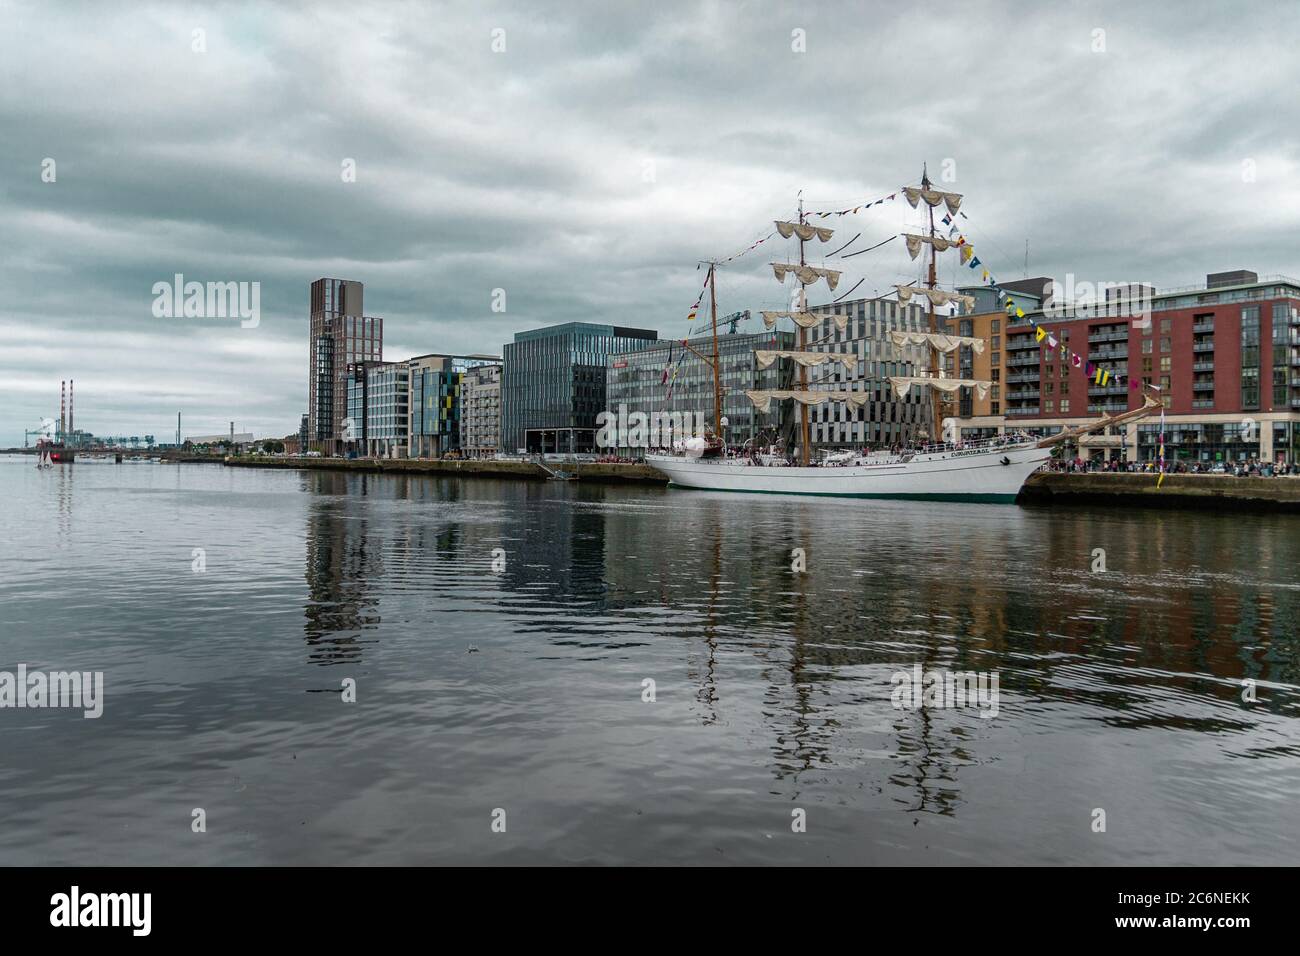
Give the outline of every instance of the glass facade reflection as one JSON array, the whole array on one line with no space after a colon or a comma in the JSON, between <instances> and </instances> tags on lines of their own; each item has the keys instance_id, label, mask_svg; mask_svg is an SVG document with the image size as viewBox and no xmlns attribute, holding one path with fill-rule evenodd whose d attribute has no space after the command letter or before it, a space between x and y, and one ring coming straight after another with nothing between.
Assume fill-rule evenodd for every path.
<instances>
[{"instance_id":1,"label":"glass facade reflection","mask_svg":"<svg viewBox=\"0 0 1300 956\"><path fill-rule=\"evenodd\" d=\"M896 348L888 338L889 331L925 331L928 327L928 312L915 303L903 305L895 301L860 299L813 308L809 311L829 316L821 324L807 331L808 351L851 352L858 357L852 372L839 362L828 363L809 369L809 388L847 389L872 395L866 406L855 407L843 402L831 402L809 408L810 444L826 448L859 448L872 444L889 445L927 434L932 410L927 389L912 389L905 399L897 399L886 377L893 375L910 376L926 366L927 352L919 347ZM830 315L847 315L846 329L840 330Z\"/></svg>"},{"instance_id":2,"label":"glass facade reflection","mask_svg":"<svg viewBox=\"0 0 1300 956\"><path fill-rule=\"evenodd\" d=\"M714 416L714 386L712 370L707 362L678 343L665 341L611 358L607 376L607 412L617 416L620 405L625 405L628 413L685 412L702 415L711 428ZM779 359L765 369L758 367L754 353L756 349L794 349L795 336L790 332L748 334L723 334L718 337L723 393L723 415L729 420L723 436L729 445L741 445L765 429L774 436L789 424L791 402L772 402L767 413L759 414L744 393L748 389L790 389L793 363L788 359ZM712 334L688 340L691 347L706 355L712 355ZM629 453L645 449L618 448L620 452ZM669 370L670 381L664 382L665 368Z\"/></svg>"},{"instance_id":3,"label":"glass facade reflection","mask_svg":"<svg viewBox=\"0 0 1300 956\"><path fill-rule=\"evenodd\" d=\"M504 450L513 453L521 449L532 451L551 450L592 451L597 414L606 409L606 378L610 356L643 348L648 341L657 341L658 333L650 330L577 322L517 333L504 347L501 387L501 442Z\"/></svg>"}]
</instances>

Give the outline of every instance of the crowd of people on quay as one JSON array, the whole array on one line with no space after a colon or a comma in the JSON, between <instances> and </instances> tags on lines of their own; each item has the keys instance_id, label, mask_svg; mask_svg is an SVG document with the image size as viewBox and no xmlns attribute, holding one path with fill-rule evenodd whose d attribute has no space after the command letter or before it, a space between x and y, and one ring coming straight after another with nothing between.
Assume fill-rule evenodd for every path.
<instances>
[{"instance_id":1,"label":"crowd of people on quay","mask_svg":"<svg viewBox=\"0 0 1300 956\"><path fill-rule=\"evenodd\" d=\"M1205 462L1168 461L1164 464L1166 474L1191 475L1224 475L1240 477L1283 477L1300 476L1300 464L1276 464L1249 457L1241 461ZM1070 473L1136 473L1155 474L1160 471L1160 462L1152 460L1140 462L1130 461L1087 459L1076 457L1072 459L1054 459L1046 465L1050 471Z\"/></svg>"}]
</instances>

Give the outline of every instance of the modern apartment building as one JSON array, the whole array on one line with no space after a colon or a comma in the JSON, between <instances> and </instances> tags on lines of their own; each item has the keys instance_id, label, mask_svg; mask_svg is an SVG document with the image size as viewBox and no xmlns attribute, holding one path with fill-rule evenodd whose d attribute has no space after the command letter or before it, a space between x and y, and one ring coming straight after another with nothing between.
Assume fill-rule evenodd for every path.
<instances>
[{"instance_id":1,"label":"modern apartment building","mask_svg":"<svg viewBox=\"0 0 1300 956\"><path fill-rule=\"evenodd\" d=\"M363 283L322 277L311 284L309 334L309 435L311 447L327 455L339 454L344 450L343 421L347 414L349 364L382 361L383 319L364 316Z\"/></svg>"},{"instance_id":2,"label":"modern apartment building","mask_svg":"<svg viewBox=\"0 0 1300 956\"><path fill-rule=\"evenodd\" d=\"M656 331L582 322L573 322L514 334L514 342L504 345L501 387L502 419L502 446L506 452L594 452L597 414L606 409L606 380L610 356L641 348L658 338Z\"/></svg>"},{"instance_id":3,"label":"modern apartment building","mask_svg":"<svg viewBox=\"0 0 1300 956\"><path fill-rule=\"evenodd\" d=\"M1166 459L1208 463L1256 458L1294 463L1300 450L1300 280L1241 271L1208 274L1206 284L1155 292L1140 311L1120 293L1094 304L1051 305L1004 322L1004 392L999 413L966 417L959 423L968 434L991 428L1027 428L1048 433L1141 406L1141 390L1131 387L1129 379L1158 387L1166 408ZM1159 422L1150 419L1080 442L1087 456L1146 461L1157 457ZM1055 350L1036 339L1030 319L1049 330L1059 342ZM1102 384L1086 375L1086 362L1121 377ZM1081 357L1079 366L1061 350L1062 344Z\"/></svg>"},{"instance_id":4,"label":"modern apartment building","mask_svg":"<svg viewBox=\"0 0 1300 956\"><path fill-rule=\"evenodd\" d=\"M628 414L635 412L650 415L658 412L702 414L711 426L714 416L714 380L710 364L678 342L658 341L649 346L611 356L606 381L606 412L617 416L624 405ZM718 337L723 395L724 439L731 445L740 445L764 432L776 440L788 426L791 402L772 402L768 413L759 414L744 392L751 389L790 389L793 363L788 359L778 359L764 369L756 362L755 350L793 349L795 338L792 332L768 332L753 334L722 334ZM712 333L688 340L688 344L699 353L712 355ZM605 449L627 453L644 452L645 448L635 449L620 445Z\"/></svg>"},{"instance_id":5,"label":"modern apartment building","mask_svg":"<svg viewBox=\"0 0 1300 956\"><path fill-rule=\"evenodd\" d=\"M493 457L499 448L501 431L501 364L485 364L466 370L461 386L460 447L465 456L477 458Z\"/></svg>"},{"instance_id":6,"label":"modern apartment building","mask_svg":"<svg viewBox=\"0 0 1300 956\"><path fill-rule=\"evenodd\" d=\"M461 404L461 373L451 356L440 354L428 354L408 359L409 381L409 429L407 454L413 458L441 457L459 448Z\"/></svg>"}]
</instances>

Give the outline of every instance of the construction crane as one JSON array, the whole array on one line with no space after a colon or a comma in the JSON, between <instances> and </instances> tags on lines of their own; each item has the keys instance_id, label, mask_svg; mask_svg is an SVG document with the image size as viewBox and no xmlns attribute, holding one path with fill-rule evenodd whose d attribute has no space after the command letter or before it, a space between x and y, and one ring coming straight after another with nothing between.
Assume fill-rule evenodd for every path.
<instances>
[{"instance_id":1,"label":"construction crane","mask_svg":"<svg viewBox=\"0 0 1300 956\"><path fill-rule=\"evenodd\" d=\"M57 422L52 419L43 419L40 426L35 430L24 430L24 448L29 447L28 442L29 438L34 437L38 439L44 439L53 440L57 429Z\"/></svg>"},{"instance_id":2,"label":"construction crane","mask_svg":"<svg viewBox=\"0 0 1300 956\"><path fill-rule=\"evenodd\" d=\"M747 321L751 318L751 314L749 310L736 312L726 316L720 317L718 321L719 325L725 324L729 324L728 334L736 334L738 321Z\"/></svg>"}]
</instances>

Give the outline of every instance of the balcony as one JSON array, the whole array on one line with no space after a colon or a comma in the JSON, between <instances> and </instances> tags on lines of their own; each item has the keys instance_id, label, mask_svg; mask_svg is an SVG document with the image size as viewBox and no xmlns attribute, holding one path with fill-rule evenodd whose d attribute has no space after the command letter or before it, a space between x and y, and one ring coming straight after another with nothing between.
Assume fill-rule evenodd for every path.
<instances>
[{"instance_id":1,"label":"balcony","mask_svg":"<svg viewBox=\"0 0 1300 956\"><path fill-rule=\"evenodd\" d=\"M1113 403L1089 404L1088 411L1090 414L1113 413L1128 411L1128 407L1127 403Z\"/></svg>"},{"instance_id":2,"label":"balcony","mask_svg":"<svg viewBox=\"0 0 1300 956\"><path fill-rule=\"evenodd\" d=\"M1039 389L1024 389L1022 390L1009 390L1007 394L1008 400L1032 400L1037 401L1041 395Z\"/></svg>"},{"instance_id":3,"label":"balcony","mask_svg":"<svg viewBox=\"0 0 1300 956\"><path fill-rule=\"evenodd\" d=\"M1193 408L1206 409L1212 409L1214 406L1214 400L1212 399L1197 399L1193 400L1192 405Z\"/></svg>"},{"instance_id":4,"label":"balcony","mask_svg":"<svg viewBox=\"0 0 1300 956\"><path fill-rule=\"evenodd\" d=\"M1040 376L1038 370L1021 372L1008 375L1006 379L1007 383L1012 384L1031 381L1035 382L1039 381Z\"/></svg>"},{"instance_id":5,"label":"balcony","mask_svg":"<svg viewBox=\"0 0 1300 956\"><path fill-rule=\"evenodd\" d=\"M1193 332L1214 332L1214 320L1201 320L1193 322Z\"/></svg>"},{"instance_id":6,"label":"balcony","mask_svg":"<svg viewBox=\"0 0 1300 956\"><path fill-rule=\"evenodd\" d=\"M1006 365L1010 367L1025 366L1039 366L1039 356L1036 354L1025 354L1009 357L1006 361Z\"/></svg>"},{"instance_id":7,"label":"balcony","mask_svg":"<svg viewBox=\"0 0 1300 956\"><path fill-rule=\"evenodd\" d=\"M1089 360L1102 360L1125 359L1129 356L1126 348L1109 347L1105 348L1090 349L1088 355Z\"/></svg>"},{"instance_id":8,"label":"balcony","mask_svg":"<svg viewBox=\"0 0 1300 956\"><path fill-rule=\"evenodd\" d=\"M1039 408L1036 406L1014 407L1009 407L1006 411L1007 416L1027 416L1040 414Z\"/></svg>"},{"instance_id":9,"label":"balcony","mask_svg":"<svg viewBox=\"0 0 1300 956\"><path fill-rule=\"evenodd\" d=\"M1193 352L1210 352L1214 351L1214 344L1213 340L1194 340L1193 345Z\"/></svg>"},{"instance_id":10,"label":"balcony","mask_svg":"<svg viewBox=\"0 0 1300 956\"><path fill-rule=\"evenodd\" d=\"M1205 361L1198 361L1193 363L1192 370L1195 372L1213 372L1215 369L1215 364L1213 360L1207 360Z\"/></svg>"},{"instance_id":11,"label":"balcony","mask_svg":"<svg viewBox=\"0 0 1300 956\"><path fill-rule=\"evenodd\" d=\"M1213 380L1209 381L1195 381L1192 386L1194 392L1213 392L1215 386Z\"/></svg>"},{"instance_id":12,"label":"balcony","mask_svg":"<svg viewBox=\"0 0 1300 956\"><path fill-rule=\"evenodd\" d=\"M1127 385L1119 385L1097 386L1089 386L1088 393L1089 397L1098 397L1124 395L1129 391Z\"/></svg>"},{"instance_id":13,"label":"balcony","mask_svg":"<svg viewBox=\"0 0 1300 956\"><path fill-rule=\"evenodd\" d=\"M1127 329L1119 329L1110 331L1096 332L1088 335L1088 343L1127 342L1128 338L1128 333Z\"/></svg>"},{"instance_id":14,"label":"balcony","mask_svg":"<svg viewBox=\"0 0 1300 956\"><path fill-rule=\"evenodd\" d=\"M1008 337L1006 344L1006 351L1019 351L1029 349L1037 349L1040 343L1031 335L1026 337L1013 338Z\"/></svg>"}]
</instances>

